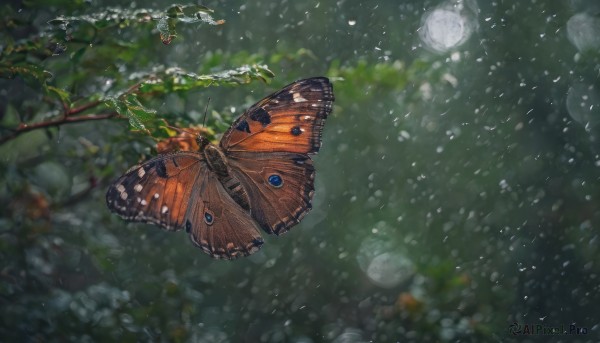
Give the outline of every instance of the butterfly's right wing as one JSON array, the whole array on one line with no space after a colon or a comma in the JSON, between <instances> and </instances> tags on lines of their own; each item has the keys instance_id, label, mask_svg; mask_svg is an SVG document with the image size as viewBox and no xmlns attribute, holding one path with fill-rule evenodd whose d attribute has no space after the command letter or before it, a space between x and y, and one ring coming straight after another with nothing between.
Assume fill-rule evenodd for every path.
<instances>
[{"instance_id":1,"label":"butterfly's right wing","mask_svg":"<svg viewBox=\"0 0 600 343\"><path fill-rule=\"evenodd\" d=\"M220 142L220 146L227 154L233 152L262 152L317 153L321 145L321 133L327 117L331 113L334 99L333 86L326 77L315 77L297 81L268 96L252 106L239 117L224 134Z\"/></svg>"},{"instance_id":2,"label":"butterfly's right wing","mask_svg":"<svg viewBox=\"0 0 600 343\"><path fill-rule=\"evenodd\" d=\"M173 231L185 228L194 244L213 257L218 258L230 259L251 254L259 249L263 242L255 223L247 212L234 202L225 191L220 183L208 168L202 154L188 152L182 152L174 154L161 155L138 166L132 168L110 186L106 196L107 205L111 211L130 221L153 223L167 230Z\"/></svg>"},{"instance_id":3,"label":"butterfly's right wing","mask_svg":"<svg viewBox=\"0 0 600 343\"><path fill-rule=\"evenodd\" d=\"M251 215L267 233L279 235L286 232L293 226L299 223L302 219L312 208L311 202L314 192L314 179L315 171L311 158L305 154L289 153L276 153L231 152L228 156L232 174L239 180L248 194L250 202L250 211Z\"/></svg>"}]
</instances>

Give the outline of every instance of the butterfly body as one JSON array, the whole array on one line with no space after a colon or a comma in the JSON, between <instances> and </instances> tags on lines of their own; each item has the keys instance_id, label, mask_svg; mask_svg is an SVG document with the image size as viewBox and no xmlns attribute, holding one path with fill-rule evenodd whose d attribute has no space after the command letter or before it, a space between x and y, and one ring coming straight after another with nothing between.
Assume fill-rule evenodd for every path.
<instances>
[{"instance_id":1,"label":"butterfly body","mask_svg":"<svg viewBox=\"0 0 600 343\"><path fill-rule=\"evenodd\" d=\"M257 252L263 243L259 229L278 235L287 231L301 220L311 208L311 202L314 191L314 167L309 155L317 152L320 146L322 127L327 116L331 111L334 98L332 86L326 78L312 78L295 82L255 104L233 123L216 146L200 135L197 140L199 150L160 155L138 166L133 167L110 186L106 197L108 208L126 220L151 223L171 231L186 229L193 243L214 258L232 259Z\"/></svg>"}]
</instances>

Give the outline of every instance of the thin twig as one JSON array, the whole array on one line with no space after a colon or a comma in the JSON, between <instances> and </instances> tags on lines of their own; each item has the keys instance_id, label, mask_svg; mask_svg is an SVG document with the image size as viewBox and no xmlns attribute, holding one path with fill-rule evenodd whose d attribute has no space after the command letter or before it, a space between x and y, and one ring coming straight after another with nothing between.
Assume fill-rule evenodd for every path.
<instances>
[{"instance_id":1,"label":"thin twig","mask_svg":"<svg viewBox=\"0 0 600 343\"><path fill-rule=\"evenodd\" d=\"M68 116L53 120L42 122L30 124L21 123L13 132L7 135L0 138L0 145L5 143L15 138L24 133L38 129L59 126L64 124L73 123L96 120L102 120L117 117L119 113L113 112L109 112L111 113L95 114L76 116Z\"/></svg>"},{"instance_id":2,"label":"thin twig","mask_svg":"<svg viewBox=\"0 0 600 343\"><path fill-rule=\"evenodd\" d=\"M69 109L66 113L67 116L75 115L97 106L102 103L100 100L96 100L89 103L75 108Z\"/></svg>"},{"instance_id":3,"label":"thin twig","mask_svg":"<svg viewBox=\"0 0 600 343\"><path fill-rule=\"evenodd\" d=\"M148 80L144 80L136 83L131 86L124 92L120 95L120 97L125 95L137 93L142 83Z\"/></svg>"}]
</instances>

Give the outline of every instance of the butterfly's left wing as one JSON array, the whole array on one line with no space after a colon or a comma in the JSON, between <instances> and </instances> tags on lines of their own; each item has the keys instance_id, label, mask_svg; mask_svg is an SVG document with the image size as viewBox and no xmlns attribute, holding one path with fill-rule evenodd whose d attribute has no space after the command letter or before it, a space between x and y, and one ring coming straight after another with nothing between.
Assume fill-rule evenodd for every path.
<instances>
[{"instance_id":1,"label":"butterfly's left wing","mask_svg":"<svg viewBox=\"0 0 600 343\"><path fill-rule=\"evenodd\" d=\"M131 221L151 223L170 231L179 230L185 228L194 244L212 257L222 259L232 259L251 254L259 250L263 242L256 224L248 212L239 206L227 193L212 171L210 171L202 154L195 152L180 152L178 153L161 155L129 170L109 187L106 198L108 208L126 220Z\"/></svg>"},{"instance_id":2,"label":"butterfly's left wing","mask_svg":"<svg viewBox=\"0 0 600 343\"><path fill-rule=\"evenodd\" d=\"M229 130L225 133L220 142L220 146L226 153L235 152L270 152L317 153L321 144L321 132L326 119L332 109L332 104L334 100L333 87L326 77L315 77L294 82L281 90L263 99L251 107L233 123Z\"/></svg>"},{"instance_id":3,"label":"butterfly's left wing","mask_svg":"<svg viewBox=\"0 0 600 343\"><path fill-rule=\"evenodd\" d=\"M133 167L110 185L106 195L106 202L109 209L126 220L156 224L169 231L176 231L183 227L185 215L188 209L193 189L201 170L207 169L203 154L189 152L160 155L139 165Z\"/></svg>"}]
</instances>

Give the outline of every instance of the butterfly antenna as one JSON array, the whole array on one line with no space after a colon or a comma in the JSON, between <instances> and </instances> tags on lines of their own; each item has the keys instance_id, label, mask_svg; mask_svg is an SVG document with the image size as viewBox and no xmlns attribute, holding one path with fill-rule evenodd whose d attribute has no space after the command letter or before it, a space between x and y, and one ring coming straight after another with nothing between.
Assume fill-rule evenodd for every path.
<instances>
[{"instance_id":1,"label":"butterfly antenna","mask_svg":"<svg viewBox=\"0 0 600 343\"><path fill-rule=\"evenodd\" d=\"M205 111L203 121L203 127L205 127L205 123L207 114L207 110L210 102L211 100L211 99L209 96L208 99L205 109Z\"/></svg>"}]
</instances>

